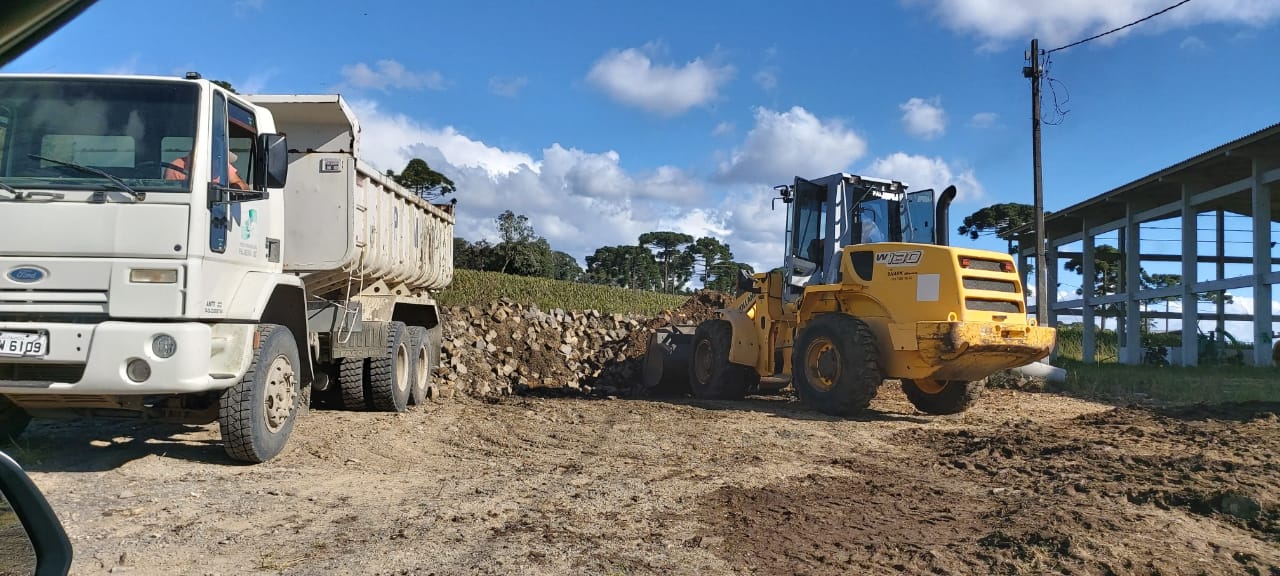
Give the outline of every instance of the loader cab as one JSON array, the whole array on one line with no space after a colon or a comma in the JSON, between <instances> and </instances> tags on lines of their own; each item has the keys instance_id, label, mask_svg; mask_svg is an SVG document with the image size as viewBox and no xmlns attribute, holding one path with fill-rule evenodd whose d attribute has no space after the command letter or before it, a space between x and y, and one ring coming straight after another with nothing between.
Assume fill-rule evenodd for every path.
<instances>
[{"instance_id":1,"label":"loader cab","mask_svg":"<svg viewBox=\"0 0 1280 576\"><path fill-rule=\"evenodd\" d=\"M788 209L788 223L784 272L787 289L783 292L786 300L795 300L807 285L836 283L840 281L839 256L845 246L889 242L935 243L938 239L935 223L934 191L930 189L907 193L907 186L900 182L839 173L813 180L798 178L782 194Z\"/></svg>"}]
</instances>

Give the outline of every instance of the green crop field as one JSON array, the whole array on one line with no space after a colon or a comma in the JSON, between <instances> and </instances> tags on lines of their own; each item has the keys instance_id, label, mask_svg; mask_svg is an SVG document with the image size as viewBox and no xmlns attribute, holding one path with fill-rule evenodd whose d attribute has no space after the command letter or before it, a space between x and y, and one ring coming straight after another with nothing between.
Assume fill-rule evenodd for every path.
<instances>
[{"instance_id":1,"label":"green crop field","mask_svg":"<svg viewBox=\"0 0 1280 576\"><path fill-rule=\"evenodd\" d=\"M503 297L524 305L532 304L545 311L557 308L568 310L597 310L603 313L631 313L649 315L677 307L687 300L686 296L665 294L598 285L568 282L536 277L519 276L463 269L456 269L451 285L439 294L441 304L449 306L484 305Z\"/></svg>"}]
</instances>

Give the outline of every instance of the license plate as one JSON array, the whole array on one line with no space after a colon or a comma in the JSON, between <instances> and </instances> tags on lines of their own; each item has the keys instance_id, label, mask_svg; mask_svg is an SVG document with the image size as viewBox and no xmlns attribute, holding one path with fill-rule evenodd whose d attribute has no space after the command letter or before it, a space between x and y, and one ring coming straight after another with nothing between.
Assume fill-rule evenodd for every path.
<instances>
[{"instance_id":1,"label":"license plate","mask_svg":"<svg viewBox=\"0 0 1280 576\"><path fill-rule=\"evenodd\" d=\"M19 357L44 357L48 351L48 334L42 334L11 332L0 332L0 356Z\"/></svg>"}]
</instances>

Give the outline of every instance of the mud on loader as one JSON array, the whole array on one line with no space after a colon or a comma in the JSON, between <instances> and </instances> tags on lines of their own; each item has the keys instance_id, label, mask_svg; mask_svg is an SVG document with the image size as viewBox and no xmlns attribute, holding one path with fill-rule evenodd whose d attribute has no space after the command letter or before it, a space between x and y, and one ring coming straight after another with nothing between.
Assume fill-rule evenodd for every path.
<instances>
[{"instance_id":1,"label":"mud on loader","mask_svg":"<svg viewBox=\"0 0 1280 576\"><path fill-rule=\"evenodd\" d=\"M813 180L796 178L793 185L776 186L789 213L784 267L769 272L739 276L737 297L714 318L695 325L673 325L655 330L645 359L644 378L648 389L673 391L690 386L695 397L707 399L736 399L755 391L781 390L790 384L803 402L823 413L845 416L867 408L884 379L897 379L914 407L928 414L954 414L968 409L981 394L986 377L1002 369L1021 366L1048 356L1055 342L1055 331L1028 320L1022 282L1009 254L948 246L948 208L957 191L950 185L935 202L933 189L907 193L903 183L840 173Z\"/></svg>"}]
</instances>

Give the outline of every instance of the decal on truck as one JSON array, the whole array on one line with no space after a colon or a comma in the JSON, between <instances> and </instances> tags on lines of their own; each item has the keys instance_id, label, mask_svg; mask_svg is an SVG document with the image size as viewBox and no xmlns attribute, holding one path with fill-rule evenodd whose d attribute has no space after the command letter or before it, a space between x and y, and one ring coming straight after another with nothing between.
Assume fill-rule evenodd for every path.
<instances>
[{"instance_id":1,"label":"decal on truck","mask_svg":"<svg viewBox=\"0 0 1280 576\"><path fill-rule=\"evenodd\" d=\"M875 257L875 263L882 264L891 267L916 266L921 261L923 253L921 250L905 250L903 251L885 252L877 253Z\"/></svg>"}]
</instances>

